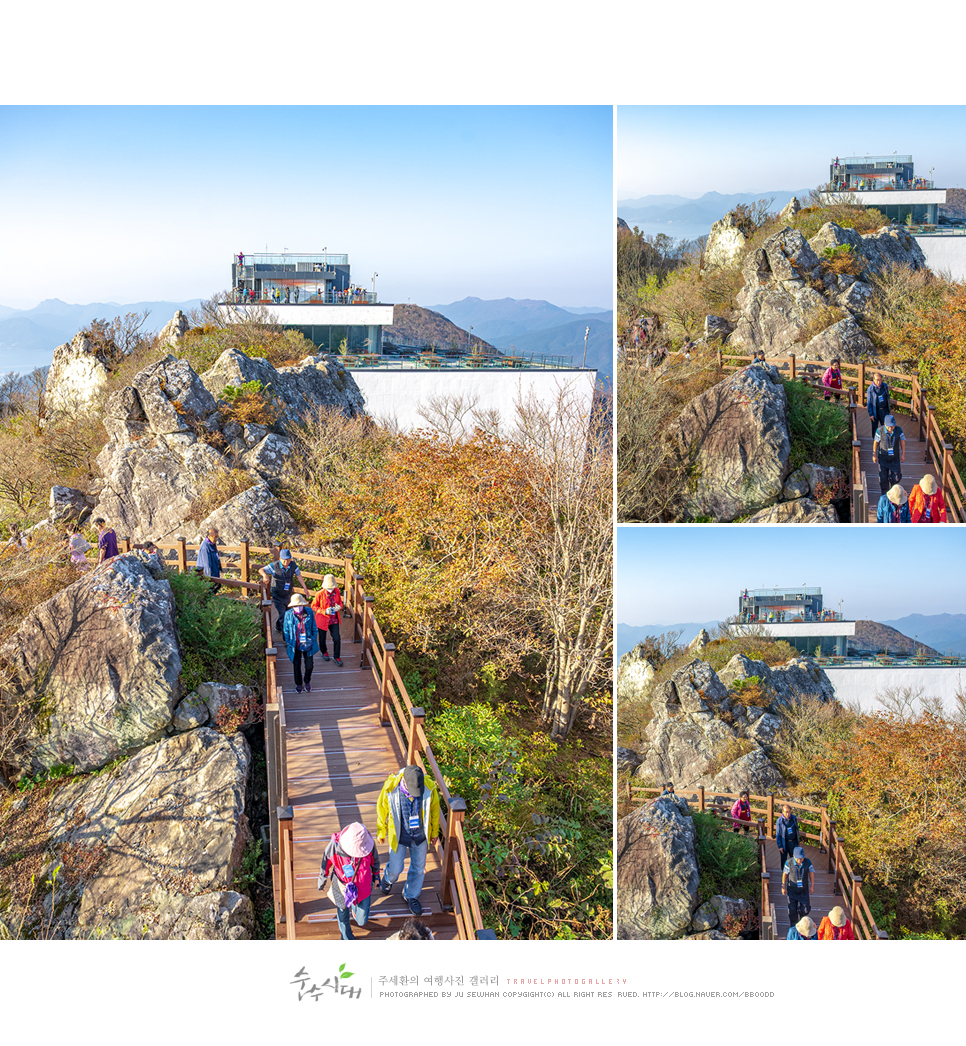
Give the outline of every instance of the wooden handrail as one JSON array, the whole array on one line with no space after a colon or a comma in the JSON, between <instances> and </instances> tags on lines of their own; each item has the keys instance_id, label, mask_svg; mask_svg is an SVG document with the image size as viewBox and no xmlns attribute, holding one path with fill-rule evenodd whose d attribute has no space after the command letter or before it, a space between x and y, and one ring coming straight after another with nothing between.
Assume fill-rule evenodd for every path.
<instances>
[{"instance_id":1,"label":"wooden handrail","mask_svg":"<svg viewBox=\"0 0 966 1046\"><path fill-rule=\"evenodd\" d=\"M842 841L835 830L835 821L829 817L827 807L812 807L782 797L780 805L789 805L793 811L820 815L819 820L800 818L800 838L818 843L818 851L827 851L828 859L827 871L833 874L833 894L844 896L852 915L853 928L858 936L872 940L888 939L888 934L877 927L862 890L863 879L854 874L846 856ZM764 917L770 903L769 884L770 877L767 872L764 844L773 834L773 814L776 796L749 794L753 817L756 812L764 815L758 817L759 833L757 839L762 880L761 895L762 931L764 935L766 925ZM729 800L739 799L739 793L715 792L700 787L676 794L677 798L689 801L688 796L695 795L699 810L706 811L707 796ZM645 796L660 796L661 788L650 786L638 786L627 783L627 800L633 801L635 794ZM750 823L732 818L729 810L725 816L720 808L712 808L710 812L719 817L723 825L740 824L744 826ZM817 827L817 833L801 832L802 827ZM755 803L765 807L756 811ZM767 834L762 830L767 823Z\"/></svg>"}]
</instances>

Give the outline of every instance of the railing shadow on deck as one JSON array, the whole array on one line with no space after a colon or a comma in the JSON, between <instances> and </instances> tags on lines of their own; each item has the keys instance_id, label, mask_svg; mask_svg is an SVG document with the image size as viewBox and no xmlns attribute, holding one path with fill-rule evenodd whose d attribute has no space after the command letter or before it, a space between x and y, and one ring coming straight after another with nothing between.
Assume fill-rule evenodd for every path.
<instances>
[{"instance_id":1,"label":"railing shadow on deck","mask_svg":"<svg viewBox=\"0 0 966 1046\"><path fill-rule=\"evenodd\" d=\"M843 843L835 828L835 821L829 818L826 807L809 806L772 795L750 794L752 822L737 822L730 815L731 806L739 797L739 793L718 792L699 787L677 794L700 811L708 811L721 819L723 828L730 830L735 823L755 827L761 880L760 901L760 935L762 940L774 940L777 921L766 857L766 843L774 839L776 806L789 805L798 819L800 841L814 845L822 853L827 855L827 872L833 875L833 894L842 896L846 903L857 939L874 940L888 939L888 934L877 927L862 890L863 879L854 873L845 853ZM625 800L632 804L637 797L648 799L661 795L661 788L634 785L629 779L626 784Z\"/></svg>"},{"instance_id":2,"label":"railing shadow on deck","mask_svg":"<svg viewBox=\"0 0 966 1046\"><path fill-rule=\"evenodd\" d=\"M374 613L374 598L365 592L363 573L355 571L352 558L334 559L292 549L304 579L322 580L326 573L333 573L342 593L346 616L352 623L351 633L343 641L360 645L360 669L369 666L381 694L379 720L382 727L392 730L408 765L416 765L435 781L440 799L440 836L431 842L441 863L442 906L453 913L459 940L496 940L494 931L484 928L464 830L467 803L460 797L451 795L425 732L423 708L413 705L395 662L395 645L386 641ZM282 689L277 683L276 662L278 654L272 629L272 602L267 584L250 581L253 556L268 564L278 558L279 547L254 546L245 541L236 546L219 545L224 575L214 582L220 595L243 599L258 595L265 649L266 701L264 710L271 862L277 900L276 925L285 929L286 939L296 940L293 855L293 809L288 801L287 778L286 713ZM187 573L200 546L179 536L175 541L154 543L168 567ZM307 563L333 568L320 574L300 566ZM119 540L120 552L132 551L130 537Z\"/></svg>"}]
</instances>

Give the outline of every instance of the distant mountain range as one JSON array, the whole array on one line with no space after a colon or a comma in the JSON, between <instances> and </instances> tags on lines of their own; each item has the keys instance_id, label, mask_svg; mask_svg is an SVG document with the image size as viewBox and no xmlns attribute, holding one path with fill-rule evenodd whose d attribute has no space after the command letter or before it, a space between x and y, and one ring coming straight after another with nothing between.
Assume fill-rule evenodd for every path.
<instances>
[{"instance_id":1,"label":"distant mountain range","mask_svg":"<svg viewBox=\"0 0 966 1046\"><path fill-rule=\"evenodd\" d=\"M901 619L886 622L860 621L856 622L859 645L867 649L912 650L915 645L931 648L939 653L966 656L966 614L921 615L913 614ZM687 645L703 627L710 632L719 621L633 626L619 623L614 626L615 655L617 659L647 637L682 630L681 643Z\"/></svg>"},{"instance_id":2,"label":"distant mountain range","mask_svg":"<svg viewBox=\"0 0 966 1046\"><path fill-rule=\"evenodd\" d=\"M587 339L587 366L596 368L602 377L610 378L613 370L613 311L589 307L560 307L543 300L505 298L494 300L467 297L459 302L429 306L466 330L472 325L473 338L479 336L503 351L571 356L575 366L581 366L584 354L584 340L586 329L590 326L590 334Z\"/></svg>"},{"instance_id":3,"label":"distant mountain range","mask_svg":"<svg viewBox=\"0 0 966 1046\"><path fill-rule=\"evenodd\" d=\"M784 190L753 193L721 194L712 190L695 199L674 195L650 195L632 199L619 200L617 204L618 215L630 226L643 223L661 223L689 225L705 225L710 232L710 226L739 204L750 204L760 199L774 199L771 208L779 212L795 195L801 201L808 196L810 189Z\"/></svg>"},{"instance_id":4,"label":"distant mountain range","mask_svg":"<svg viewBox=\"0 0 966 1046\"><path fill-rule=\"evenodd\" d=\"M148 301L129 304L110 302L81 305L66 303L56 298L45 300L30 310L20 310L0 305L0 373L11 371L28 371L51 364L54 349L60 344L70 341L77 332L96 318L111 319L118 315L141 312L146 309L150 312L145 328L148 332L160 330L173 316L178 309L186 312L199 306L201 299L178 302Z\"/></svg>"}]
</instances>

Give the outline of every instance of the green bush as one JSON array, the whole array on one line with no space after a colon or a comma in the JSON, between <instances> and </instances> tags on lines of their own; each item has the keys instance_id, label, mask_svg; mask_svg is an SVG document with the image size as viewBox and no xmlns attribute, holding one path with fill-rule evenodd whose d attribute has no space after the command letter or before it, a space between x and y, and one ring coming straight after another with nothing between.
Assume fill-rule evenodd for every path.
<instances>
[{"instance_id":1,"label":"green bush","mask_svg":"<svg viewBox=\"0 0 966 1046\"><path fill-rule=\"evenodd\" d=\"M255 608L239 601L217 595L210 580L193 573L168 573L168 579L174 592L177 624L183 648L181 678L185 693L195 689L199 683L210 681L258 687L263 679L263 649L260 618Z\"/></svg>"},{"instance_id":2,"label":"green bush","mask_svg":"<svg viewBox=\"0 0 966 1046\"><path fill-rule=\"evenodd\" d=\"M702 904L716 894L745 899L757 905L760 899L760 875L757 844L748 836L734 833L722 827L722 822L708 812L693 811L692 815L696 831L696 850L700 875L699 886L699 900Z\"/></svg>"},{"instance_id":3,"label":"green bush","mask_svg":"<svg viewBox=\"0 0 966 1046\"><path fill-rule=\"evenodd\" d=\"M787 415L791 441L790 467L793 471L808 462L826 466L834 466L846 472L850 469L851 445L847 410L841 405L818 397L802 383L783 380L787 402Z\"/></svg>"}]
</instances>

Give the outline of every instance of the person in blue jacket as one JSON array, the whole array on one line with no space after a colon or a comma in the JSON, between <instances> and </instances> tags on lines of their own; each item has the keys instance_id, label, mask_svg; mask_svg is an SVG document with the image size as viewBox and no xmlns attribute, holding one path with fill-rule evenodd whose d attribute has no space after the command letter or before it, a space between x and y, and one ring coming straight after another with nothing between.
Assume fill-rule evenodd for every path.
<instances>
[{"instance_id":1,"label":"person in blue jacket","mask_svg":"<svg viewBox=\"0 0 966 1046\"><path fill-rule=\"evenodd\" d=\"M786 936L786 940L818 940L816 923L807 915L801 918L795 925L791 926Z\"/></svg>"},{"instance_id":2,"label":"person in blue jacket","mask_svg":"<svg viewBox=\"0 0 966 1046\"><path fill-rule=\"evenodd\" d=\"M219 578L221 574L221 562L218 547L218 530L212 526L208 531L206 538L201 542L196 562L196 568L207 576L213 578Z\"/></svg>"},{"instance_id":3,"label":"person in blue jacket","mask_svg":"<svg viewBox=\"0 0 966 1046\"><path fill-rule=\"evenodd\" d=\"M886 416L890 413L890 399L889 388L880 372L876 371L873 376L873 383L869 386L867 394L867 410L874 427L882 425Z\"/></svg>"},{"instance_id":4,"label":"person in blue jacket","mask_svg":"<svg viewBox=\"0 0 966 1046\"><path fill-rule=\"evenodd\" d=\"M318 628L308 600L300 593L295 593L292 597L284 619L283 630L288 655L293 665L297 694L304 691L311 692L311 681L314 654L319 651L318 636Z\"/></svg>"},{"instance_id":5,"label":"person in blue jacket","mask_svg":"<svg viewBox=\"0 0 966 1046\"><path fill-rule=\"evenodd\" d=\"M776 823L776 843L779 851L781 867L784 868L786 863L793 855L794 849L799 846L799 828L797 819L793 813L789 804L783 804L782 813Z\"/></svg>"},{"instance_id":6,"label":"person in blue jacket","mask_svg":"<svg viewBox=\"0 0 966 1046\"><path fill-rule=\"evenodd\" d=\"M885 494L879 500L877 508L877 523L910 523L911 519L908 504L908 496L901 485L896 484Z\"/></svg>"}]
</instances>

